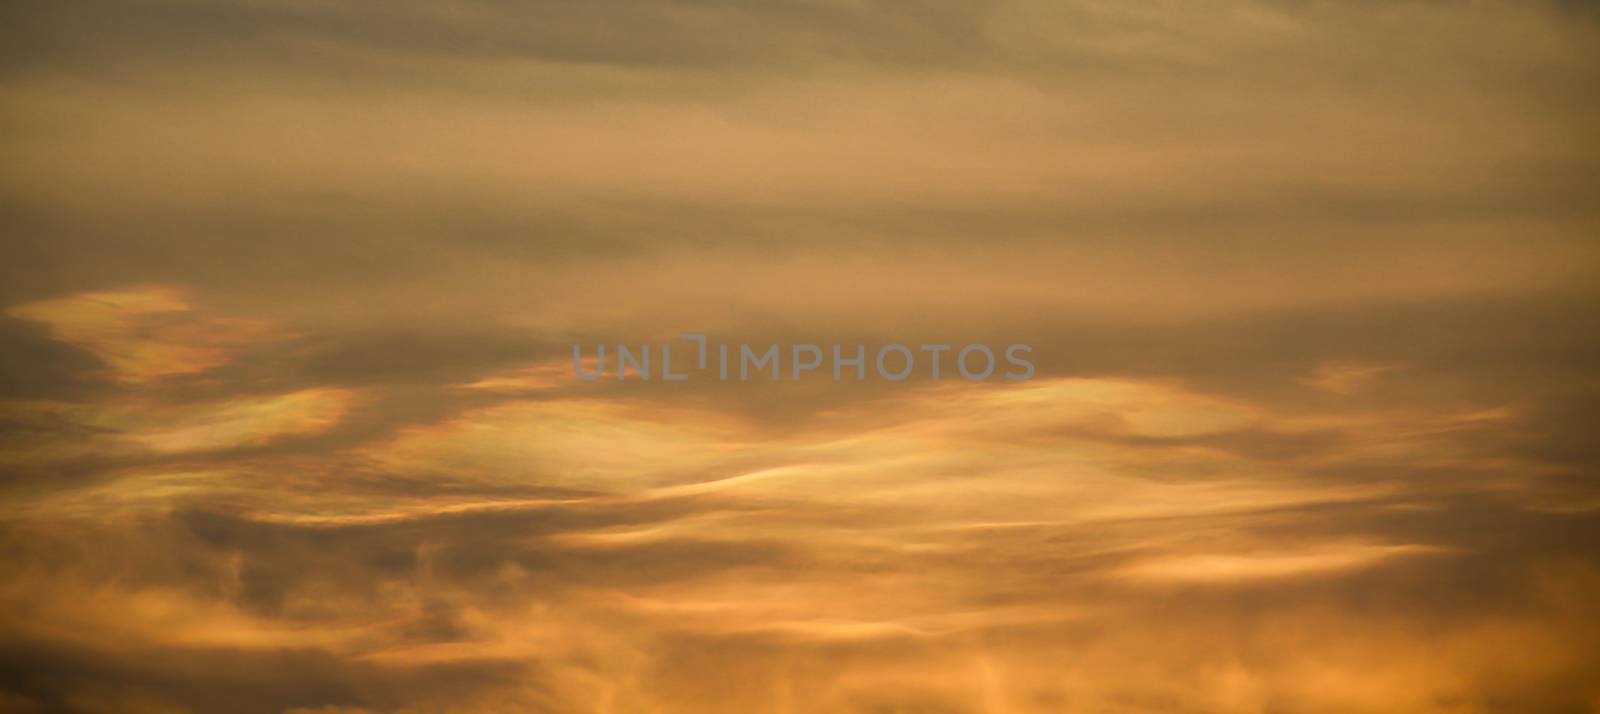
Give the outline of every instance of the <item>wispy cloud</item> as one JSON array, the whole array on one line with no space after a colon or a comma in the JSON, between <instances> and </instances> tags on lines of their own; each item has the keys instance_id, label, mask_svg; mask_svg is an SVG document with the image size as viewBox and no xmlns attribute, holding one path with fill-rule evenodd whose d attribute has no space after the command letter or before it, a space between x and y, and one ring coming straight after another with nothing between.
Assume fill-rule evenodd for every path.
<instances>
[{"instance_id":1,"label":"wispy cloud","mask_svg":"<svg viewBox=\"0 0 1600 714\"><path fill-rule=\"evenodd\" d=\"M382 714L509 711L686 714L1587 711L1600 699L1600 570L1595 309L1596 16L1573 3L983 2L390 2L380 14L348 2L19 2L0 10L0 253L0 708L7 711ZM571 345L658 343L687 331L732 344L1029 343L1038 371L1029 382L905 381L577 380Z\"/></svg>"}]
</instances>

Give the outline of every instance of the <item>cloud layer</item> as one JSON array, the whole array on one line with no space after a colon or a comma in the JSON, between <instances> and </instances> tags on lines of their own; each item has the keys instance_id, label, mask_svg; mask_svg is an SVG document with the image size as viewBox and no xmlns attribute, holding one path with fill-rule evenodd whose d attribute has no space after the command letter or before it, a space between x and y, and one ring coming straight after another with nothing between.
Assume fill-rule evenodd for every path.
<instances>
[{"instance_id":1,"label":"cloud layer","mask_svg":"<svg viewBox=\"0 0 1600 714\"><path fill-rule=\"evenodd\" d=\"M0 276L0 710L29 712L549 713L1580 712L1600 708L1599 334L1593 328L1600 67L1593 10L1571 3L803 2L427 3L96 1L10 3L0 28ZM1030 381L582 382L571 375L571 346L667 340L688 331L732 344L1030 343L1038 374Z\"/></svg>"}]
</instances>

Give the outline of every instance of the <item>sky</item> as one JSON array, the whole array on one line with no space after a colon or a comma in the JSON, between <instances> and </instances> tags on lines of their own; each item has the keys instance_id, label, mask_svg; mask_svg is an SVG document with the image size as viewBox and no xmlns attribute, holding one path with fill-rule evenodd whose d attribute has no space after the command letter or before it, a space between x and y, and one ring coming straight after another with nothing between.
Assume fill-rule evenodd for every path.
<instances>
[{"instance_id":1,"label":"sky","mask_svg":"<svg viewBox=\"0 0 1600 714\"><path fill-rule=\"evenodd\" d=\"M703 0L394 0L380 6L343 0L10 0L0 14L0 712L92 714L979 714L1600 712L1600 433L1600 16L1589 2L1221 0ZM1031 380L939 378L845 379L577 379L573 349L672 344L675 365L693 360L683 332L728 345L1030 345Z\"/></svg>"}]
</instances>

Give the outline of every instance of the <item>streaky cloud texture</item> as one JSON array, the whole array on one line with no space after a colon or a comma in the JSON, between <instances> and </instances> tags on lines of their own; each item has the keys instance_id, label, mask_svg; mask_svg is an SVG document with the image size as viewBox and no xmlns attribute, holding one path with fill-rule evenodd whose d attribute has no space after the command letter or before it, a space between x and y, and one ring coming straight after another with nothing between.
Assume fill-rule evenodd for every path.
<instances>
[{"instance_id":1,"label":"streaky cloud texture","mask_svg":"<svg viewBox=\"0 0 1600 714\"><path fill-rule=\"evenodd\" d=\"M1600 712L1600 289L1599 17L1586 3L1443 0L1402 2L923 0L393 2L377 7L340 0L14 0L0 10L0 591L0 711L88 714L756 714L1401 713ZM572 346L661 344L686 332L731 345L1030 344L1033 379L870 379L578 379Z\"/></svg>"}]
</instances>

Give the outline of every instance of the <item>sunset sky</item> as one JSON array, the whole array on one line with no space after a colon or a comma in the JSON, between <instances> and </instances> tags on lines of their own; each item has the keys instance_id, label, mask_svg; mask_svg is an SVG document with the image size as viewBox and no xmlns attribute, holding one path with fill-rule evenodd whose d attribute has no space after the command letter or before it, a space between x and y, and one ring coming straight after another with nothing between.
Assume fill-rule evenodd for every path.
<instances>
[{"instance_id":1,"label":"sunset sky","mask_svg":"<svg viewBox=\"0 0 1600 714\"><path fill-rule=\"evenodd\" d=\"M0 27L0 712L92 714L1357 714L1600 713L1600 14L1590 2L1204 0L432 0L6 0ZM1037 373L1029 380L906 379L578 380L572 347L661 344L689 331L732 345L1028 344Z\"/></svg>"}]
</instances>

